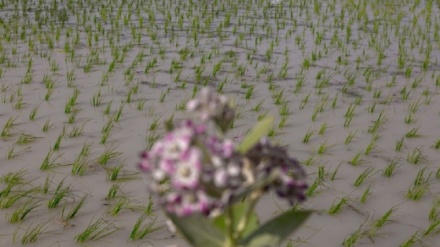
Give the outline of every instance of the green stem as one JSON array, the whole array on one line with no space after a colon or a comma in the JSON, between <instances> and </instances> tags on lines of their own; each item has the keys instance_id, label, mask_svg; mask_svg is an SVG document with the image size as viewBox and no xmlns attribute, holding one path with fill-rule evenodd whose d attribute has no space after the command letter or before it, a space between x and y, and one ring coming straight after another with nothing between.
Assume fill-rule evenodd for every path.
<instances>
[{"instance_id":1,"label":"green stem","mask_svg":"<svg viewBox=\"0 0 440 247\"><path fill-rule=\"evenodd\" d=\"M233 219L234 218L233 211L231 207L230 206L227 210L227 217L225 217L225 222L227 233L226 239L224 247L233 247L237 246L235 244L234 232Z\"/></svg>"},{"instance_id":2,"label":"green stem","mask_svg":"<svg viewBox=\"0 0 440 247\"><path fill-rule=\"evenodd\" d=\"M241 238L244 231L245 230L251 215L259 199L262 194L262 191L260 190L259 190L252 192L249 198L250 202L248 208L247 206L246 212L242 218L240 220L237 227L236 239L240 239Z\"/></svg>"}]
</instances>

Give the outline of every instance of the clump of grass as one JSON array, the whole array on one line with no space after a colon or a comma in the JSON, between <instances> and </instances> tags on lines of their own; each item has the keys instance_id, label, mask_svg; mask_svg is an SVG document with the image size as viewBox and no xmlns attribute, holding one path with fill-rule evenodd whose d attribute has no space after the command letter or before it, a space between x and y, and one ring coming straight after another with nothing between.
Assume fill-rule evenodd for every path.
<instances>
[{"instance_id":1,"label":"clump of grass","mask_svg":"<svg viewBox=\"0 0 440 247\"><path fill-rule=\"evenodd\" d=\"M54 166L55 165L55 161L61 156L54 157L55 153L52 149L50 149L43 160L40 166L40 170L44 171L48 170Z\"/></svg>"},{"instance_id":2,"label":"clump of grass","mask_svg":"<svg viewBox=\"0 0 440 247\"><path fill-rule=\"evenodd\" d=\"M425 178L425 173L426 167L420 170L416 176L415 180L413 181L413 185L409 188L406 194L407 198L415 201L420 200L423 196L429 189L429 183L430 175L426 177Z\"/></svg>"},{"instance_id":3,"label":"clump of grass","mask_svg":"<svg viewBox=\"0 0 440 247\"><path fill-rule=\"evenodd\" d=\"M394 174L395 170L396 169L398 164L398 160L396 159L392 159L394 160L391 160L387 167L383 170L382 175L386 177L390 177Z\"/></svg>"},{"instance_id":4,"label":"clump of grass","mask_svg":"<svg viewBox=\"0 0 440 247\"><path fill-rule=\"evenodd\" d=\"M306 133L303 139L303 143L308 143L310 139L314 132L309 129Z\"/></svg>"},{"instance_id":5,"label":"clump of grass","mask_svg":"<svg viewBox=\"0 0 440 247\"><path fill-rule=\"evenodd\" d=\"M371 193L370 192L370 188L371 190L370 185L363 193L359 201L360 201L361 204L365 204L366 201L368 197Z\"/></svg>"},{"instance_id":6,"label":"clump of grass","mask_svg":"<svg viewBox=\"0 0 440 247\"><path fill-rule=\"evenodd\" d=\"M60 148L61 144L61 142L65 136L65 127L63 127L63 128L56 140L53 147L53 150L56 151Z\"/></svg>"},{"instance_id":7,"label":"clump of grass","mask_svg":"<svg viewBox=\"0 0 440 247\"><path fill-rule=\"evenodd\" d=\"M21 133L17 140L16 144L22 145L31 143L35 141L35 140L39 138L40 137L33 136L35 135L25 133Z\"/></svg>"},{"instance_id":8,"label":"clump of grass","mask_svg":"<svg viewBox=\"0 0 440 247\"><path fill-rule=\"evenodd\" d=\"M354 183L354 186L357 187L364 183L367 178L373 174L371 173L375 170L374 169L373 167L369 167L360 174Z\"/></svg>"},{"instance_id":9,"label":"clump of grass","mask_svg":"<svg viewBox=\"0 0 440 247\"><path fill-rule=\"evenodd\" d=\"M18 117L10 117L6 122L3 127L1 134L1 137L9 137L11 136L11 132L12 128L16 123L15 122Z\"/></svg>"},{"instance_id":10,"label":"clump of grass","mask_svg":"<svg viewBox=\"0 0 440 247\"><path fill-rule=\"evenodd\" d=\"M54 126L55 125L50 123L50 119L49 119L47 120L46 121L44 125L43 124L42 130L43 132L47 132L48 130Z\"/></svg>"},{"instance_id":11,"label":"clump of grass","mask_svg":"<svg viewBox=\"0 0 440 247\"><path fill-rule=\"evenodd\" d=\"M97 159L97 163L101 165L106 165L110 160L115 158L122 154L123 153L115 151L115 147L109 147L111 148L107 148Z\"/></svg>"},{"instance_id":12,"label":"clump of grass","mask_svg":"<svg viewBox=\"0 0 440 247\"><path fill-rule=\"evenodd\" d=\"M72 168L71 171L72 175L79 175L81 176L85 174L87 170L89 163L89 159L88 161L87 156L85 156L80 153L77 157L72 164Z\"/></svg>"},{"instance_id":13,"label":"clump of grass","mask_svg":"<svg viewBox=\"0 0 440 247\"><path fill-rule=\"evenodd\" d=\"M408 153L407 157L407 161L412 164L419 164L423 159L422 151L420 149L416 148L412 151L413 152Z\"/></svg>"},{"instance_id":14,"label":"clump of grass","mask_svg":"<svg viewBox=\"0 0 440 247\"><path fill-rule=\"evenodd\" d=\"M362 237L363 236L363 232L362 229L358 229L353 233L349 235L349 236L345 238L341 246L348 247L356 246L359 241Z\"/></svg>"},{"instance_id":15,"label":"clump of grass","mask_svg":"<svg viewBox=\"0 0 440 247\"><path fill-rule=\"evenodd\" d=\"M156 227L155 224L155 220L145 223L143 222L148 218L144 216L140 216L134 225L130 234L130 239L134 241L139 240L144 238L151 233L160 229L162 228L160 227Z\"/></svg>"},{"instance_id":16,"label":"clump of grass","mask_svg":"<svg viewBox=\"0 0 440 247\"><path fill-rule=\"evenodd\" d=\"M47 223L41 223L39 224L33 225L33 224L28 227L21 238L21 244L23 245L31 243L34 243L38 241L40 235L44 234L46 229L48 228ZM14 236L14 239L16 239L16 236ZM16 234L17 233L13 234L16 235Z\"/></svg>"},{"instance_id":17,"label":"clump of grass","mask_svg":"<svg viewBox=\"0 0 440 247\"><path fill-rule=\"evenodd\" d=\"M344 143L347 145L347 144L351 143L354 138L356 137L357 131L354 132L350 131L345 139Z\"/></svg>"},{"instance_id":18,"label":"clump of grass","mask_svg":"<svg viewBox=\"0 0 440 247\"><path fill-rule=\"evenodd\" d=\"M102 134L100 142L100 144L104 144L106 143L108 138L110 135L112 129L114 125L114 121L111 117L104 125L102 129Z\"/></svg>"},{"instance_id":19,"label":"clump of grass","mask_svg":"<svg viewBox=\"0 0 440 247\"><path fill-rule=\"evenodd\" d=\"M117 216L121 211L121 210L125 209L130 208L130 201L127 197L123 197L121 198L108 208L107 213L112 216Z\"/></svg>"},{"instance_id":20,"label":"clump of grass","mask_svg":"<svg viewBox=\"0 0 440 247\"><path fill-rule=\"evenodd\" d=\"M83 243L94 240L98 240L103 238L119 230L119 228L117 227L112 223L101 218L98 219L98 220L90 222L86 229L77 235L75 236L75 240L79 243Z\"/></svg>"},{"instance_id":21,"label":"clump of grass","mask_svg":"<svg viewBox=\"0 0 440 247\"><path fill-rule=\"evenodd\" d=\"M402 138L396 141L395 150L396 152L400 152L403 146L405 138L403 136Z\"/></svg>"},{"instance_id":22,"label":"clump of grass","mask_svg":"<svg viewBox=\"0 0 440 247\"><path fill-rule=\"evenodd\" d=\"M306 192L306 196L308 197L312 197L315 193L319 186L320 186L322 182L323 181L318 178L310 185L310 186Z\"/></svg>"},{"instance_id":23,"label":"clump of grass","mask_svg":"<svg viewBox=\"0 0 440 247\"><path fill-rule=\"evenodd\" d=\"M435 141L433 147L434 149L439 150L440 148L440 139L439 139Z\"/></svg>"},{"instance_id":24,"label":"clump of grass","mask_svg":"<svg viewBox=\"0 0 440 247\"><path fill-rule=\"evenodd\" d=\"M35 106L31 111L29 116L29 120L34 121L38 111L39 107L39 105Z\"/></svg>"},{"instance_id":25,"label":"clump of grass","mask_svg":"<svg viewBox=\"0 0 440 247\"><path fill-rule=\"evenodd\" d=\"M405 135L405 137L409 138L420 137L420 135L418 133L418 128L414 128L412 129L408 132Z\"/></svg>"},{"instance_id":26,"label":"clump of grass","mask_svg":"<svg viewBox=\"0 0 440 247\"><path fill-rule=\"evenodd\" d=\"M2 195L0 198L0 208L9 208L13 206L16 203L23 199L30 197L34 194L38 193L39 189L37 188L32 188L27 190L21 191L16 191L12 190L17 184L11 183L13 184L8 184L4 191L2 191Z\"/></svg>"},{"instance_id":27,"label":"clump of grass","mask_svg":"<svg viewBox=\"0 0 440 247\"><path fill-rule=\"evenodd\" d=\"M344 205L347 204L347 199L348 198L344 197L339 200L340 201L335 201L331 206L328 211L329 214L332 215L339 213L343 208Z\"/></svg>"},{"instance_id":28,"label":"clump of grass","mask_svg":"<svg viewBox=\"0 0 440 247\"><path fill-rule=\"evenodd\" d=\"M62 213L62 217L65 222L67 222L76 216L79 211L83 206L84 205L86 200L88 196L89 195L84 195L79 202L71 208L71 210L65 214L66 204L63 208Z\"/></svg>"},{"instance_id":29,"label":"clump of grass","mask_svg":"<svg viewBox=\"0 0 440 247\"><path fill-rule=\"evenodd\" d=\"M47 204L48 208L53 208L57 207L62 200L71 192L71 190L69 186L64 187L64 178L62 181L58 183L57 188L56 188L54 193L50 199L49 199Z\"/></svg>"},{"instance_id":30,"label":"clump of grass","mask_svg":"<svg viewBox=\"0 0 440 247\"><path fill-rule=\"evenodd\" d=\"M362 163L363 161L363 154L362 152L358 152L349 162L351 165L356 166Z\"/></svg>"},{"instance_id":31,"label":"clump of grass","mask_svg":"<svg viewBox=\"0 0 440 247\"><path fill-rule=\"evenodd\" d=\"M372 225L375 229L379 229L382 228L383 225L389 221L391 216L395 210L395 207L392 207L379 218L374 221Z\"/></svg>"},{"instance_id":32,"label":"clump of grass","mask_svg":"<svg viewBox=\"0 0 440 247\"><path fill-rule=\"evenodd\" d=\"M106 200L111 200L115 199L120 192L121 192L120 185L116 183L114 185L113 183L109 190L107 194Z\"/></svg>"},{"instance_id":33,"label":"clump of grass","mask_svg":"<svg viewBox=\"0 0 440 247\"><path fill-rule=\"evenodd\" d=\"M41 205L39 202L32 199L30 200L19 207L12 212L10 217L9 220L10 223L15 223L23 221L26 216Z\"/></svg>"}]
</instances>

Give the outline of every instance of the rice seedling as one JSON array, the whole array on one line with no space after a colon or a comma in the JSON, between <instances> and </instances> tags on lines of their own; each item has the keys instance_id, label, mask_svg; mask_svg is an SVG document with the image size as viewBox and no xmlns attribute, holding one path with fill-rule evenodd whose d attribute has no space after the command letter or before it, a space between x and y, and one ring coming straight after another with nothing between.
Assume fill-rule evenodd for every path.
<instances>
[{"instance_id":1,"label":"rice seedling","mask_svg":"<svg viewBox=\"0 0 440 247\"><path fill-rule=\"evenodd\" d=\"M126 103L121 103L121 104L118 108L113 118L115 122L119 122L120 118L121 118L122 114L125 104Z\"/></svg>"},{"instance_id":2,"label":"rice seedling","mask_svg":"<svg viewBox=\"0 0 440 247\"><path fill-rule=\"evenodd\" d=\"M15 150L15 146L13 146L9 148L6 153L6 160L10 160L13 159L21 154L22 154L32 149L30 148L32 147L27 147L21 150L17 151Z\"/></svg>"},{"instance_id":3,"label":"rice seedling","mask_svg":"<svg viewBox=\"0 0 440 247\"><path fill-rule=\"evenodd\" d=\"M37 242L40 236L40 235L44 234L47 228L48 228L47 223L40 223L35 225L33 224L28 227L23 234L20 241L22 245L33 243Z\"/></svg>"},{"instance_id":4,"label":"rice seedling","mask_svg":"<svg viewBox=\"0 0 440 247\"><path fill-rule=\"evenodd\" d=\"M302 142L304 143L308 143L314 132L315 131L313 131L309 129L306 133L304 137Z\"/></svg>"},{"instance_id":5,"label":"rice seedling","mask_svg":"<svg viewBox=\"0 0 440 247\"><path fill-rule=\"evenodd\" d=\"M34 121L39 108L39 105L36 106L32 109L30 114L29 116L29 120Z\"/></svg>"},{"instance_id":6,"label":"rice seedling","mask_svg":"<svg viewBox=\"0 0 440 247\"><path fill-rule=\"evenodd\" d=\"M376 133L378 129L382 127L382 126L386 121L386 117L384 112L381 112L378 117L374 122L368 129L368 133Z\"/></svg>"},{"instance_id":7,"label":"rice seedling","mask_svg":"<svg viewBox=\"0 0 440 247\"><path fill-rule=\"evenodd\" d=\"M405 241L401 244L400 243L399 247L410 247L412 246L416 243L420 241L419 236L419 231L416 231L409 239Z\"/></svg>"},{"instance_id":8,"label":"rice seedling","mask_svg":"<svg viewBox=\"0 0 440 247\"><path fill-rule=\"evenodd\" d=\"M128 209L131 207L130 200L126 197L122 197L108 208L106 213L112 216L116 216L124 209Z\"/></svg>"},{"instance_id":9,"label":"rice seedling","mask_svg":"<svg viewBox=\"0 0 440 247\"><path fill-rule=\"evenodd\" d=\"M369 155L374 149L376 146L376 140L377 139L373 138L372 139L366 148L364 152L365 155Z\"/></svg>"},{"instance_id":10,"label":"rice seedling","mask_svg":"<svg viewBox=\"0 0 440 247\"><path fill-rule=\"evenodd\" d=\"M11 132L12 128L16 123L15 122L18 117L10 117L6 122L3 127L1 134L1 137L6 138L4 137L9 137L11 136Z\"/></svg>"},{"instance_id":11,"label":"rice seedling","mask_svg":"<svg viewBox=\"0 0 440 247\"><path fill-rule=\"evenodd\" d=\"M350 104L346 111L344 115L345 118L352 118L354 115L354 113L356 109L356 105Z\"/></svg>"},{"instance_id":12,"label":"rice seedling","mask_svg":"<svg viewBox=\"0 0 440 247\"><path fill-rule=\"evenodd\" d=\"M97 158L96 162L101 165L104 166L111 160L114 159L122 154L123 153L115 151L115 147L109 147Z\"/></svg>"},{"instance_id":13,"label":"rice seedling","mask_svg":"<svg viewBox=\"0 0 440 247\"><path fill-rule=\"evenodd\" d=\"M92 106L96 107L101 105L102 101L101 96L101 91L98 91L98 93L94 94L91 101L92 105Z\"/></svg>"},{"instance_id":14,"label":"rice seedling","mask_svg":"<svg viewBox=\"0 0 440 247\"><path fill-rule=\"evenodd\" d=\"M394 173L396 169L398 164L398 160L396 159L391 160L390 162L384 170L383 169L382 175L386 177L391 177Z\"/></svg>"},{"instance_id":15,"label":"rice seedling","mask_svg":"<svg viewBox=\"0 0 440 247\"><path fill-rule=\"evenodd\" d=\"M278 127L279 129L283 129L288 119L288 116L284 116L282 117L281 118L279 124L278 122Z\"/></svg>"},{"instance_id":16,"label":"rice seedling","mask_svg":"<svg viewBox=\"0 0 440 247\"><path fill-rule=\"evenodd\" d=\"M65 208L66 210L66 205L63 207L61 215L64 222L67 222L75 217L78 213L80 209L84 206L85 202L88 197L88 195L86 195L82 197L78 203L77 203L66 213Z\"/></svg>"},{"instance_id":17,"label":"rice seedling","mask_svg":"<svg viewBox=\"0 0 440 247\"><path fill-rule=\"evenodd\" d=\"M324 135L328 127L327 124L326 120L321 126L318 133L320 134L318 135Z\"/></svg>"},{"instance_id":18,"label":"rice seedling","mask_svg":"<svg viewBox=\"0 0 440 247\"><path fill-rule=\"evenodd\" d=\"M42 162L40 166L40 170L45 171L50 169L55 165L55 161L61 156L55 157L53 157L55 153L53 149L49 150Z\"/></svg>"},{"instance_id":19,"label":"rice seedling","mask_svg":"<svg viewBox=\"0 0 440 247\"><path fill-rule=\"evenodd\" d=\"M422 168L418 173L413 183L406 193L406 197L409 199L416 201L420 200L423 196L429 189L429 182L430 176L426 177L425 176L425 172L426 168Z\"/></svg>"},{"instance_id":20,"label":"rice seedling","mask_svg":"<svg viewBox=\"0 0 440 247\"><path fill-rule=\"evenodd\" d=\"M35 187L27 190L22 191L18 190L12 190L17 184L13 183L9 183L5 189L1 192L0 203L0 207L1 209L10 208L16 203L24 199L31 197L33 197L33 194L35 194L39 192L39 188ZM18 187L18 189L24 188L23 187L23 186Z\"/></svg>"},{"instance_id":21,"label":"rice seedling","mask_svg":"<svg viewBox=\"0 0 440 247\"><path fill-rule=\"evenodd\" d=\"M140 99L137 103L136 108L138 111L142 111L144 108L146 101L146 99Z\"/></svg>"},{"instance_id":22,"label":"rice seedling","mask_svg":"<svg viewBox=\"0 0 440 247\"><path fill-rule=\"evenodd\" d=\"M59 204L66 196L70 194L71 190L70 186L65 186L64 188L64 179L58 183L58 184L51 198L50 197L47 203L48 208L56 208Z\"/></svg>"},{"instance_id":23,"label":"rice seedling","mask_svg":"<svg viewBox=\"0 0 440 247\"><path fill-rule=\"evenodd\" d=\"M433 147L433 148L437 150L440 149L440 139L439 139L435 141Z\"/></svg>"},{"instance_id":24,"label":"rice seedling","mask_svg":"<svg viewBox=\"0 0 440 247\"><path fill-rule=\"evenodd\" d=\"M326 142L325 142L320 145L319 146L317 152L317 153L321 155L322 154L326 153L328 151L329 145L328 146Z\"/></svg>"},{"instance_id":25,"label":"rice seedling","mask_svg":"<svg viewBox=\"0 0 440 247\"><path fill-rule=\"evenodd\" d=\"M412 152L408 153L407 157L407 161L412 164L419 164L422 160L423 162L423 157L421 149L415 148Z\"/></svg>"},{"instance_id":26,"label":"rice seedling","mask_svg":"<svg viewBox=\"0 0 440 247\"><path fill-rule=\"evenodd\" d=\"M8 221L13 224L16 223L23 221L28 214L29 214L41 205L39 202L32 199L20 206L12 212L10 217L9 217Z\"/></svg>"},{"instance_id":27,"label":"rice seedling","mask_svg":"<svg viewBox=\"0 0 440 247\"><path fill-rule=\"evenodd\" d=\"M72 138L80 137L84 132L84 128L86 123L85 121L81 126L73 126L73 127L69 134L69 137Z\"/></svg>"},{"instance_id":28,"label":"rice seedling","mask_svg":"<svg viewBox=\"0 0 440 247\"><path fill-rule=\"evenodd\" d=\"M110 181L116 181L119 177L119 175L123 167L122 165L119 165L115 167L107 170L107 180Z\"/></svg>"},{"instance_id":29,"label":"rice seedling","mask_svg":"<svg viewBox=\"0 0 440 247\"><path fill-rule=\"evenodd\" d=\"M438 197L434 198L431 209L429 213L428 218L431 222L435 222L439 220L440 218L440 198L437 196Z\"/></svg>"},{"instance_id":30,"label":"rice seedling","mask_svg":"<svg viewBox=\"0 0 440 247\"><path fill-rule=\"evenodd\" d=\"M352 140L356 137L357 131L354 132L350 131L345 139L344 143L346 144L344 145L347 145L352 142Z\"/></svg>"},{"instance_id":31,"label":"rice seedling","mask_svg":"<svg viewBox=\"0 0 440 247\"><path fill-rule=\"evenodd\" d=\"M396 141L395 150L396 152L400 152L403 146L405 138L404 140L404 137L402 137L402 138Z\"/></svg>"},{"instance_id":32,"label":"rice seedling","mask_svg":"<svg viewBox=\"0 0 440 247\"><path fill-rule=\"evenodd\" d=\"M65 128L64 126L61 132L57 138L54 144L53 149L55 151L56 151L60 148L61 144L62 141L65 136Z\"/></svg>"},{"instance_id":33,"label":"rice seedling","mask_svg":"<svg viewBox=\"0 0 440 247\"><path fill-rule=\"evenodd\" d=\"M362 194L362 195L359 200L359 201L361 204L365 204L368 197L371 194L370 189L370 185Z\"/></svg>"},{"instance_id":34,"label":"rice seedling","mask_svg":"<svg viewBox=\"0 0 440 247\"><path fill-rule=\"evenodd\" d=\"M37 137L30 134L25 133L21 133L16 142L16 144L21 145L29 144L42 137Z\"/></svg>"},{"instance_id":35,"label":"rice seedling","mask_svg":"<svg viewBox=\"0 0 440 247\"><path fill-rule=\"evenodd\" d=\"M347 118L345 118L344 125L345 128L348 128L350 125L353 119L353 116Z\"/></svg>"},{"instance_id":36,"label":"rice seedling","mask_svg":"<svg viewBox=\"0 0 440 247\"><path fill-rule=\"evenodd\" d=\"M71 174L74 175L79 175L81 176L85 174L89 166L89 161L86 156L82 155L81 156L81 152L72 163Z\"/></svg>"},{"instance_id":37,"label":"rice seedling","mask_svg":"<svg viewBox=\"0 0 440 247\"><path fill-rule=\"evenodd\" d=\"M358 229L353 233L349 235L349 236L345 238L342 244L342 246L347 247L356 246L359 241L362 237L363 233L361 230L362 229Z\"/></svg>"},{"instance_id":38,"label":"rice seedling","mask_svg":"<svg viewBox=\"0 0 440 247\"><path fill-rule=\"evenodd\" d=\"M115 226L112 222L102 219L104 218L100 218L94 222L93 218L92 220L86 228L82 232L75 236L75 240L79 243L83 243L94 240L98 240L103 238L119 230L119 228Z\"/></svg>"},{"instance_id":39,"label":"rice seedling","mask_svg":"<svg viewBox=\"0 0 440 247\"><path fill-rule=\"evenodd\" d=\"M320 185L322 184L322 180L321 180L317 178L310 186L310 187L307 189L306 194L308 197L312 197L315 193Z\"/></svg>"},{"instance_id":40,"label":"rice seedling","mask_svg":"<svg viewBox=\"0 0 440 247\"><path fill-rule=\"evenodd\" d=\"M372 225L375 229L379 229L383 227L383 225L390 221L390 218L394 211L395 211L395 207L392 207L387 211L380 217L373 222Z\"/></svg>"},{"instance_id":41,"label":"rice seedling","mask_svg":"<svg viewBox=\"0 0 440 247\"><path fill-rule=\"evenodd\" d=\"M76 120L76 118L78 114L79 111L74 111L69 115L67 123L70 124L74 124Z\"/></svg>"},{"instance_id":42,"label":"rice seedling","mask_svg":"<svg viewBox=\"0 0 440 247\"><path fill-rule=\"evenodd\" d=\"M334 202L328 210L328 214L333 215L340 213L344 206L345 205L347 204L347 199L348 198L344 197L339 200L340 201L335 200Z\"/></svg>"},{"instance_id":43,"label":"rice seedling","mask_svg":"<svg viewBox=\"0 0 440 247\"><path fill-rule=\"evenodd\" d=\"M349 162L351 165L356 166L362 163L363 161L363 154L362 152L358 152L357 155L356 153L354 157L353 155L353 157Z\"/></svg>"},{"instance_id":44,"label":"rice seedling","mask_svg":"<svg viewBox=\"0 0 440 247\"><path fill-rule=\"evenodd\" d=\"M111 200L115 199L120 192L121 192L120 185L118 184L112 184L112 185L109 190L107 194L106 200Z\"/></svg>"},{"instance_id":45,"label":"rice seedling","mask_svg":"<svg viewBox=\"0 0 440 247\"><path fill-rule=\"evenodd\" d=\"M412 129L408 132L405 135L406 138L411 138L420 137L420 134L418 134L418 128L414 128Z\"/></svg>"},{"instance_id":46,"label":"rice seedling","mask_svg":"<svg viewBox=\"0 0 440 247\"><path fill-rule=\"evenodd\" d=\"M440 230L440 220L436 220L436 221L431 222L429 226L424 230L423 235L424 236L428 236L434 233L434 234L438 234L438 233Z\"/></svg>"},{"instance_id":47,"label":"rice seedling","mask_svg":"<svg viewBox=\"0 0 440 247\"><path fill-rule=\"evenodd\" d=\"M148 235L156 231L161 229L161 227L159 227L155 226L155 220L153 220L145 224L144 222L148 218L144 216L140 216L134 225L131 231L130 235L130 239L134 241L143 239Z\"/></svg>"},{"instance_id":48,"label":"rice seedling","mask_svg":"<svg viewBox=\"0 0 440 247\"><path fill-rule=\"evenodd\" d=\"M301 101L301 103L299 107L300 110L301 108L301 110L305 108L305 107L308 103L310 98L311 92L309 92Z\"/></svg>"},{"instance_id":49,"label":"rice seedling","mask_svg":"<svg viewBox=\"0 0 440 247\"><path fill-rule=\"evenodd\" d=\"M247 99L247 100L251 98L253 94L254 90L254 86L249 86L248 88L247 86L246 96L245 94L245 99Z\"/></svg>"},{"instance_id":50,"label":"rice seedling","mask_svg":"<svg viewBox=\"0 0 440 247\"><path fill-rule=\"evenodd\" d=\"M364 183L367 178L371 176L374 170L375 170L374 167L369 167L360 174L355 181L354 184L355 187L358 187Z\"/></svg>"},{"instance_id":51,"label":"rice seedling","mask_svg":"<svg viewBox=\"0 0 440 247\"><path fill-rule=\"evenodd\" d=\"M104 125L101 132L102 132L101 141L100 139L100 144L105 144L107 140L111 133L112 127L113 129L113 124L114 118L110 118Z\"/></svg>"}]
</instances>

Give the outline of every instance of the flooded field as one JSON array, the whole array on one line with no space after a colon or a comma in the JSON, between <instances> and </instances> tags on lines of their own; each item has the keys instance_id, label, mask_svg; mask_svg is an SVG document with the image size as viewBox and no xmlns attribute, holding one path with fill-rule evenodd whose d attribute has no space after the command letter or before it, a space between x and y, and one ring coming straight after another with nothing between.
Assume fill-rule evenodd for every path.
<instances>
[{"instance_id":1,"label":"flooded field","mask_svg":"<svg viewBox=\"0 0 440 247\"><path fill-rule=\"evenodd\" d=\"M232 99L238 110L233 133L240 138L259 120L269 115L275 117L275 124L268 134L272 141L288 147L289 152L303 163L308 173L309 186L308 199L300 208L317 210L306 225L282 246L435 246L440 240L440 2L432 0L285 0L272 3L268 0L74 0L1 0L0 5L0 213L0 246L187 246L181 239L168 231L159 208L148 194L143 175L137 170L138 154L149 147L164 133L162 121L182 119L187 102L206 86ZM263 220L289 207L269 196L258 207Z\"/></svg>"}]
</instances>

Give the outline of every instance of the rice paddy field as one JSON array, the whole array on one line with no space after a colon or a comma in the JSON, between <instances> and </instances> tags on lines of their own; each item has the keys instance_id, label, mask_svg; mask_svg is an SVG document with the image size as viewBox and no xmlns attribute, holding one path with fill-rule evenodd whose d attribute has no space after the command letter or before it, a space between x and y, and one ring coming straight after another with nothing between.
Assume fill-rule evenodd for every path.
<instances>
[{"instance_id":1,"label":"rice paddy field","mask_svg":"<svg viewBox=\"0 0 440 247\"><path fill-rule=\"evenodd\" d=\"M283 246L440 246L440 2L431 0L282 0L275 4L265 0L0 0L0 246L187 246L182 240L167 230L160 209L146 191L146 183L137 166L139 152L149 147L164 134L163 122L183 119L187 102L205 86L229 97L237 110L233 133L239 140L258 120L270 115L277 119L268 134L273 142L283 145L305 165L309 179L308 200L299 207L317 211ZM289 208L269 194L258 207L262 220Z\"/></svg>"}]
</instances>

